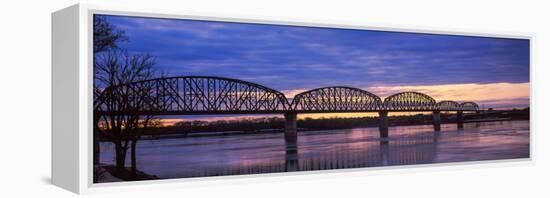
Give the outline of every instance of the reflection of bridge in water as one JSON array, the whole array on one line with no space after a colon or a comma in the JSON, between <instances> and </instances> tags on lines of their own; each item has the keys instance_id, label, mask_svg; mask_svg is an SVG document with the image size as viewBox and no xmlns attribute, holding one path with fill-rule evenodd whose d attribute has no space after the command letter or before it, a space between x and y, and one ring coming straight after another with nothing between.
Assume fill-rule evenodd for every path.
<instances>
[{"instance_id":1,"label":"reflection of bridge in water","mask_svg":"<svg viewBox=\"0 0 550 198\"><path fill-rule=\"evenodd\" d=\"M438 156L438 146L437 142L440 137L425 134L407 138L401 137L392 137L392 144L380 144L377 139L366 138L359 143L352 140L343 141L339 144L329 145L330 149L325 148L328 145L318 145L314 143L306 141L300 141L300 153L295 149L276 149L276 153L286 152L274 158L271 156L255 161L253 157L249 163L240 163L213 165L207 167L195 168L183 168L178 170L172 175L164 173L164 175L170 175L171 178L217 176L287 172L341 169L404 165L436 163ZM315 136L319 132L312 132L299 139L307 139L309 134ZM360 144L359 149L349 145L352 144Z\"/></svg>"},{"instance_id":2,"label":"reflection of bridge in water","mask_svg":"<svg viewBox=\"0 0 550 198\"><path fill-rule=\"evenodd\" d=\"M383 100L379 97L365 90L349 87L326 87L314 89L297 94L293 99L288 100L282 92L257 84L235 79L216 77L194 76L182 76L145 80L107 88L94 102L96 116L123 115L191 115L222 114L284 114L285 120L285 139L293 141L297 136L297 113L335 113L358 112L378 112L380 121L379 125L380 137L388 138L388 112L432 112L434 131L440 131L441 120L440 111L457 112L456 121L459 128L463 127L463 112L478 112L478 105L472 102L459 103L454 101L437 101L426 94L415 92L402 92L387 97ZM116 109L115 113L108 109ZM120 97L125 98L122 103Z\"/></svg>"}]
</instances>

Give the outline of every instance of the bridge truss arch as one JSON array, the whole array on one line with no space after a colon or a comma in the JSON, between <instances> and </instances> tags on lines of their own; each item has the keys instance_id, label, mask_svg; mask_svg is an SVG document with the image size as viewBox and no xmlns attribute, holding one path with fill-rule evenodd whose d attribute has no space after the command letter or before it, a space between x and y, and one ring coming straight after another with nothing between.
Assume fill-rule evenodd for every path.
<instances>
[{"instance_id":1,"label":"bridge truss arch","mask_svg":"<svg viewBox=\"0 0 550 198\"><path fill-rule=\"evenodd\" d=\"M472 102L464 102L462 103L461 104L461 110L466 111L477 111L479 110L479 106L476 103Z\"/></svg>"},{"instance_id":2,"label":"bridge truss arch","mask_svg":"<svg viewBox=\"0 0 550 198\"><path fill-rule=\"evenodd\" d=\"M438 109L438 110L443 111L456 111L461 110L462 107L460 103L454 101L448 100L444 100L437 103Z\"/></svg>"},{"instance_id":3,"label":"bridge truss arch","mask_svg":"<svg viewBox=\"0 0 550 198\"><path fill-rule=\"evenodd\" d=\"M131 110L136 111L141 114L154 115L175 115L198 114L231 114L254 113L281 113L286 111L289 107L288 101L282 92L254 83L236 79L206 76L180 76L176 77L158 78L130 83L106 88L98 99L99 101L94 105L99 109L103 109L108 105L112 105L117 97L126 98L126 105L131 106L138 97L143 103L136 107Z\"/></svg>"},{"instance_id":4,"label":"bridge truss arch","mask_svg":"<svg viewBox=\"0 0 550 198\"><path fill-rule=\"evenodd\" d=\"M417 92L400 92L402 93L397 93L388 97L384 99L384 106L385 110L390 111L428 111L437 109L437 104L435 100L431 97L425 94Z\"/></svg>"},{"instance_id":5,"label":"bridge truss arch","mask_svg":"<svg viewBox=\"0 0 550 198\"><path fill-rule=\"evenodd\" d=\"M309 112L313 113L318 112L370 112L380 110L382 107L382 100L377 96L367 91L357 88L341 86L334 86L332 87L323 87L303 92L296 95L293 99L291 105L294 111L299 112Z\"/></svg>"}]
</instances>

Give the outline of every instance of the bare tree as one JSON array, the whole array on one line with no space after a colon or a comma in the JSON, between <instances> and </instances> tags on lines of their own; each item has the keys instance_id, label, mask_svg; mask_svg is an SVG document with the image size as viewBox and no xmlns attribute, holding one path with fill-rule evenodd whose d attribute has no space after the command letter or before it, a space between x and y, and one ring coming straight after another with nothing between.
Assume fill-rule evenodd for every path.
<instances>
[{"instance_id":1,"label":"bare tree","mask_svg":"<svg viewBox=\"0 0 550 198\"><path fill-rule=\"evenodd\" d=\"M147 81L139 83L135 83L131 86L132 90L131 99L131 104L129 108L130 110L126 115L132 117L131 122L128 123L128 131L129 129L128 137L130 141L131 155L131 168L130 172L129 179L136 179L137 167L137 156L136 152L137 148L137 144L146 130L160 125L160 120L156 118L152 115L142 114L139 110L140 108L144 109L153 110L160 110L164 109L159 103L157 98L154 93L156 83L152 81Z\"/></svg>"},{"instance_id":2,"label":"bare tree","mask_svg":"<svg viewBox=\"0 0 550 198\"><path fill-rule=\"evenodd\" d=\"M94 40L93 44L94 56L94 102L98 101L94 106L94 164L99 164L99 141L100 137L110 141L115 145L115 164L116 170L120 173L124 172L127 150L130 143L131 151L131 170L129 178L135 178L137 170L136 147L144 131L159 124L159 120L150 115L140 115L137 113L139 107L155 104L151 96L153 88L151 83L136 84L131 87L126 87L121 85L153 78L157 74L154 70L155 61L153 56L146 54L130 55L127 51L120 49L119 42L129 41L124 32L118 29L108 21L106 17L96 15L94 18ZM109 115L98 115L99 111L109 112ZM155 107L149 106L150 109Z\"/></svg>"},{"instance_id":3,"label":"bare tree","mask_svg":"<svg viewBox=\"0 0 550 198\"><path fill-rule=\"evenodd\" d=\"M122 41L127 41L128 39L125 34L125 32L121 30L117 30L115 26L108 22L105 16L95 15L93 21L93 50L95 54L107 51L111 49L119 49L118 43Z\"/></svg>"},{"instance_id":4,"label":"bare tree","mask_svg":"<svg viewBox=\"0 0 550 198\"><path fill-rule=\"evenodd\" d=\"M136 179L137 167L137 156L136 152L137 142L141 139L143 132L147 130L152 127L155 127L160 125L160 120L153 117L155 116L146 115L141 119L137 119L135 120L140 120L136 124L138 125L130 137L131 141L131 167L129 179Z\"/></svg>"},{"instance_id":5,"label":"bare tree","mask_svg":"<svg viewBox=\"0 0 550 198\"><path fill-rule=\"evenodd\" d=\"M130 55L127 51L121 50L109 50L108 52L97 55L94 68L95 82L99 94L97 101L94 105L97 119L96 129L103 138L112 142L115 146L115 166L117 171L121 173L125 172L125 165L126 155L129 144L132 146L132 175L135 176L136 168L136 159L135 152L137 141L141 138L141 134L149 127L154 120L151 115L139 115L139 109L144 106L153 104L151 95L153 90L152 83L138 83L131 86L123 86L135 82L146 80L155 77L154 67L155 63L154 57L148 54ZM104 115L98 115L99 111L108 113Z\"/></svg>"},{"instance_id":6,"label":"bare tree","mask_svg":"<svg viewBox=\"0 0 550 198\"><path fill-rule=\"evenodd\" d=\"M124 32L125 31L117 30L115 26L108 22L106 16L94 15L93 22L93 41L94 63L94 68L95 66L96 57L100 54L105 52L109 50L119 49L119 43L128 40ZM98 132L97 125L94 125L94 136L93 153L94 151L93 161L94 165L99 164L100 158L100 149L99 144L100 134L96 133ZM93 96L95 102L102 91L102 89L94 84ZM94 115L94 123L97 123L99 118L97 115ZM98 82L95 78L93 82Z\"/></svg>"}]
</instances>

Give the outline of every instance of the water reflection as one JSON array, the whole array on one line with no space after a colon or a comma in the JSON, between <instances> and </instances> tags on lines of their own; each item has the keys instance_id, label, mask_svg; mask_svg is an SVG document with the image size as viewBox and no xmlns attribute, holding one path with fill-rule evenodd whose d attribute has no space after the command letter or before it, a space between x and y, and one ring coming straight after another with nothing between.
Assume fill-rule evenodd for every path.
<instances>
[{"instance_id":1,"label":"water reflection","mask_svg":"<svg viewBox=\"0 0 550 198\"><path fill-rule=\"evenodd\" d=\"M395 127L390 128L390 136L387 144L381 144L377 128L364 128L340 130L312 131L300 133L297 140L285 140L282 134L266 134L231 136L204 137L154 140L143 140L138 145L138 170L164 178L175 178L264 173L317 170L418 164L480 160L520 158L529 157L529 121L506 121L487 123L464 123L464 129L458 130L456 124L441 125L441 132L434 133L431 125ZM114 160L110 143L102 143L102 163L112 164Z\"/></svg>"},{"instance_id":2,"label":"water reflection","mask_svg":"<svg viewBox=\"0 0 550 198\"><path fill-rule=\"evenodd\" d=\"M285 140L286 149L285 156L285 171L288 172L295 171L299 171L299 165L298 148L297 141L295 140Z\"/></svg>"}]
</instances>

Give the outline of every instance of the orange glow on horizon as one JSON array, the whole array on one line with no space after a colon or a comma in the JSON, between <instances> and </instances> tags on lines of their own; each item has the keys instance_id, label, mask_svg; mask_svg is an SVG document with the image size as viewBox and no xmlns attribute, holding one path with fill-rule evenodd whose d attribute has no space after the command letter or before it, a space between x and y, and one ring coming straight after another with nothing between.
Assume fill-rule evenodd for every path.
<instances>
[{"instance_id":1,"label":"orange glow on horizon","mask_svg":"<svg viewBox=\"0 0 550 198\"><path fill-rule=\"evenodd\" d=\"M529 98L529 83L501 83L479 84L470 83L468 84L454 84L436 85L414 86L395 86L391 87L385 86L378 86L366 89L367 90L371 90L376 94L385 97L395 93L406 91L416 91L424 93L432 97L438 101L446 100L463 101L471 101L481 103L492 100L505 101L521 98Z\"/></svg>"}]
</instances>

